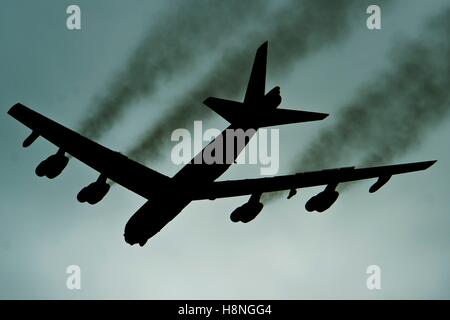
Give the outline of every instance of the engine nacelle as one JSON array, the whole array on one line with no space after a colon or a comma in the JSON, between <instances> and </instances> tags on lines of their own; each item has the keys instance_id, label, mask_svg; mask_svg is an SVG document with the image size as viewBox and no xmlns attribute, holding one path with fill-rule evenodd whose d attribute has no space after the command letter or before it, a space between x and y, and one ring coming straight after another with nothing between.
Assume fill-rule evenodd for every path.
<instances>
[{"instance_id":1,"label":"engine nacelle","mask_svg":"<svg viewBox=\"0 0 450 320\"><path fill-rule=\"evenodd\" d=\"M59 175L64 169L67 166L69 159L62 151L58 151L56 154L52 155L43 161L36 167L35 171L36 175L40 177L45 176L52 179Z\"/></svg>"},{"instance_id":2,"label":"engine nacelle","mask_svg":"<svg viewBox=\"0 0 450 320\"><path fill-rule=\"evenodd\" d=\"M276 86L265 95L265 99L268 109L274 109L278 107L281 103L282 99L280 93L280 87L278 86Z\"/></svg>"},{"instance_id":3,"label":"engine nacelle","mask_svg":"<svg viewBox=\"0 0 450 320\"><path fill-rule=\"evenodd\" d=\"M97 181L92 183L80 190L77 196L77 200L82 203L86 202L92 205L96 204L104 198L110 189L110 185L106 181L105 177L100 176L100 177Z\"/></svg>"},{"instance_id":4,"label":"engine nacelle","mask_svg":"<svg viewBox=\"0 0 450 320\"><path fill-rule=\"evenodd\" d=\"M309 199L305 205L305 209L310 212L314 211L323 212L328 209L332 206L339 196L338 192L334 190L325 190L314 196L310 199Z\"/></svg>"},{"instance_id":5,"label":"engine nacelle","mask_svg":"<svg viewBox=\"0 0 450 320\"><path fill-rule=\"evenodd\" d=\"M230 217L231 221L235 222L239 222L247 223L251 221L256 218L256 216L260 213L264 206L262 203L258 202L248 202L243 205L237 208L231 213Z\"/></svg>"}]
</instances>

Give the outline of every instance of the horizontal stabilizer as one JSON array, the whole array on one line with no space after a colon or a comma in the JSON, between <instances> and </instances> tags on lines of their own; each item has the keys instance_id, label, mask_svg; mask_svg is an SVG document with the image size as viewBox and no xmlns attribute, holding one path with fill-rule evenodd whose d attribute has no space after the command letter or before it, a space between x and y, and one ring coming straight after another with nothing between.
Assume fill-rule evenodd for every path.
<instances>
[{"instance_id":1,"label":"horizontal stabilizer","mask_svg":"<svg viewBox=\"0 0 450 320\"><path fill-rule=\"evenodd\" d=\"M295 123L314 121L324 120L329 114L305 111L286 109L276 109L272 111L265 113L259 114L258 127L263 127L281 125Z\"/></svg>"},{"instance_id":2,"label":"horizontal stabilizer","mask_svg":"<svg viewBox=\"0 0 450 320\"><path fill-rule=\"evenodd\" d=\"M210 98L205 99L203 103L230 123L234 124L239 122L240 118L243 114L245 110L245 105L240 102L223 99L212 97L208 97Z\"/></svg>"},{"instance_id":3,"label":"horizontal stabilizer","mask_svg":"<svg viewBox=\"0 0 450 320\"><path fill-rule=\"evenodd\" d=\"M226 120L232 124L239 125L243 127L263 127L295 123L322 120L326 118L329 114L304 111L286 109L260 110L253 108L245 108L247 107L244 103L212 97L208 97L203 103L210 108Z\"/></svg>"}]
</instances>

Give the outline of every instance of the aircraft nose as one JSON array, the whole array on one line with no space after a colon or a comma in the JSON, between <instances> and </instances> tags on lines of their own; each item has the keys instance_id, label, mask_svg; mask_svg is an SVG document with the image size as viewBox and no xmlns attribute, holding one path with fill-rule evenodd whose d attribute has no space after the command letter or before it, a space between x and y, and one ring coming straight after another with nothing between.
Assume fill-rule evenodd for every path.
<instances>
[{"instance_id":1,"label":"aircraft nose","mask_svg":"<svg viewBox=\"0 0 450 320\"><path fill-rule=\"evenodd\" d=\"M147 240L140 240L139 243L139 244L142 248L147 242Z\"/></svg>"},{"instance_id":2,"label":"aircraft nose","mask_svg":"<svg viewBox=\"0 0 450 320\"><path fill-rule=\"evenodd\" d=\"M142 247L146 244L148 239L138 239L134 237L130 236L131 235L125 232L124 234L124 238L127 243L131 245L138 244Z\"/></svg>"},{"instance_id":3,"label":"aircraft nose","mask_svg":"<svg viewBox=\"0 0 450 320\"><path fill-rule=\"evenodd\" d=\"M133 245L139 242L137 240L132 238L129 234L125 232L124 235L125 242L129 243L127 244Z\"/></svg>"}]
</instances>

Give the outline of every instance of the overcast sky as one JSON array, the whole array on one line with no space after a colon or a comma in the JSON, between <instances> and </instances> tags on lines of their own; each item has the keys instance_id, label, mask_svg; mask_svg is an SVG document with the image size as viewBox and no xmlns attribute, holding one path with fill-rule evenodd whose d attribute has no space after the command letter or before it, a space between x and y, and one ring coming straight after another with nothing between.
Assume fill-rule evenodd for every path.
<instances>
[{"instance_id":1,"label":"overcast sky","mask_svg":"<svg viewBox=\"0 0 450 320\"><path fill-rule=\"evenodd\" d=\"M269 203L255 220L247 224L233 224L228 215L246 201L246 197L193 203L142 248L124 243L123 232L126 221L146 200L116 185L99 204L93 206L77 203L78 190L97 179L97 173L73 158L59 178L49 181L34 174L35 165L56 151L56 147L40 138L27 150L20 145L30 131L5 113L17 101L77 131L109 95L117 94L114 81L147 84L123 103L123 111L95 139L106 146L125 153L138 143L150 128L165 123L172 130L166 116L192 92L209 84L208 75L232 68L225 65L228 56L245 48L252 48L231 79L245 85L257 45L268 40L269 48L267 89L279 84L285 107L331 113L325 121L280 127L280 174L297 172L295 160L300 159L326 130L332 130L341 119L344 110L372 88L382 88L401 64L416 55L409 43L428 45L434 57L448 51L448 28L439 24L440 33L429 26L449 8L449 0L358 1L356 6L341 2L342 8L323 2L315 8L311 1L250 1L245 5L233 0L220 1L29 1L5 0L0 9L0 107L0 135L2 150L0 161L0 299L35 298L240 299L355 298L359 299L450 298L450 188L448 140L450 133L448 94L444 95L442 106L431 105L428 112L406 130L414 131L414 141L393 156L389 163L438 159L438 163L427 171L395 177L376 194L368 194L371 181L358 183L344 192L332 208L322 214L309 214L304 208L305 202L322 188L302 189L292 200L280 199ZM375 150L371 134L366 146L348 141L348 146L329 166L357 166ZM152 58L172 57L180 59L174 67L146 69L136 81L138 66L131 75L126 71L136 52ZM149 156L146 165L170 176L181 168L170 162L170 134L160 140L165 147L163 156ZM375 115L370 117L385 135L377 140L391 141L393 113L383 117L384 105L363 105ZM313 9L320 19L333 9L343 22L329 21L328 29L312 22L302 24L294 13ZM228 124L213 114L198 99L196 119L205 119L204 125L222 129ZM366 7L378 2L382 13L382 30L368 30L366 26ZM81 30L68 31L66 27L66 7L77 3L82 11ZM66 268L70 265L80 265L82 290L66 289ZM221 179L258 177L258 166L234 166ZM368 290L366 269L370 264L381 267L381 290ZM433 58L437 66L436 79L448 80L449 65ZM300 42L292 42L292 50L283 46L283 40L298 33ZM424 79L410 76L411 97ZM363 142L369 133L362 129L351 133ZM220 96L222 87L214 87L209 95ZM234 91L230 88L222 97L230 98Z\"/></svg>"}]
</instances>

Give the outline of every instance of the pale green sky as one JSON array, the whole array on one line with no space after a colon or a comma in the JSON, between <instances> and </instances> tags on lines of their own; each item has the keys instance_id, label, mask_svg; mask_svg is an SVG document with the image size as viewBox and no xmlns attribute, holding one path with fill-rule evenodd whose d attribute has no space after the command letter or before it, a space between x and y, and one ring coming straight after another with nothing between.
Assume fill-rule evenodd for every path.
<instances>
[{"instance_id":1,"label":"pale green sky","mask_svg":"<svg viewBox=\"0 0 450 320\"><path fill-rule=\"evenodd\" d=\"M28 133L27 128L5 114L18 101L71 128L77 129L84 116L92 112L93 102L124 66L129 56L147 33L158 32L161 25L174 23L163 17L178 10L177 1L2 1L0 12L0 103L3 115L0 119L0 137L3 150L0 160L0 255L0 298L54 298L71 299L86 298L215 299L266 298L270 299L335 298L450 298L450 262L449 165L448 138L450 134L448 115L419 138L417 146L398 156L394 163L438 159L438 163L427 171L394 178L376 194L368 194L369 182L360 183L343 194L332 208L323 214L309 214L304 209L304 203L321 188L302 190L294 199L271 202L251 224L234 224L228 219L232 210L246 201L244 197L193 203L144 247L130 246L123 241L123 230L128 219L145 201L122 187L114 187L103 201L93 207L77 203L77 191L97 178L95 171L72 159L61 176L50 182L34 175L35 166L57 149L42 138L25 151L20 145ZM271 51L269 42L268 86L281 85L284 106L331 113L323 122L280 127L280 173L291 173L290 164L320 133L338 120L340 108L354 98L364 84L369 83L382 71L390 68L391 51L399 47L403 39L422 39L426 23L450 5L448 0L419 1L397 0L382 4L382 30L368 31L365 24L367 5L378 1L361 1L360 10L351 11L351 29L334 43L315 49L289 66L284 74L271 70ZM244 37L246 30L278 22L255 15L243 15L241 29L221 31L222 42L189 63L183 72L162 83L155 94L130 103L123 119L99 141L112 149L127 151L148 127L154 125L165 113L165 107L172 105L220 61L222 54L246 42L261 43L268 39ZM68 31L65 26L66 6L77 3L82 9L82 31ZM70 292L66 287L66 267L72 264L80 265L82 272L82 290ZM372 264L380 265L382 272L382 290L370 292L366 287L366 267ZM223 178L256 177L259 172L257 167L234 167ZM180 169L171 164L168 149L167 157L149 164L153 168L170 175ZM217 116L205 123L222 129L227 123ZM359 158L347 155L337 166L358 164ZM282 4L272 0L269 14ZM158 55L160 46L155 42L153 54ZM247 81L248 73L242 73L243 82ZM204 25L213 30L222 29ZM209 44L199 43L205 49Z\"/></svg>"}]
</instances>

